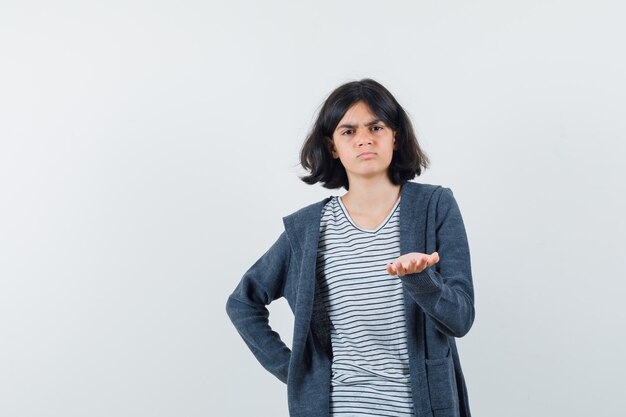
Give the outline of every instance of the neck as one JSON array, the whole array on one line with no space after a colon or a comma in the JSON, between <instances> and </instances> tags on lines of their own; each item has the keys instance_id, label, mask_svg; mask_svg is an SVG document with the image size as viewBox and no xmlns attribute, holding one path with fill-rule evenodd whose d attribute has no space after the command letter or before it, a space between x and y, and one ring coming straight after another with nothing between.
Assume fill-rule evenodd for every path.
<instances>
[{"instance_id":1,"label":"neck","mask_svg":"<svg viewBox=\"0 0 626 417\"><path fill-rule=\"evenodd\" d=\"M346 202L353 208L360 211L369 208L384 206L396 201L400 193L400 186L393 184L387 177L383 180L379 179L375 180L361 179L357 181L350 181L349 190L342 198L342 201Z\"/></svg>"}]
</instances>

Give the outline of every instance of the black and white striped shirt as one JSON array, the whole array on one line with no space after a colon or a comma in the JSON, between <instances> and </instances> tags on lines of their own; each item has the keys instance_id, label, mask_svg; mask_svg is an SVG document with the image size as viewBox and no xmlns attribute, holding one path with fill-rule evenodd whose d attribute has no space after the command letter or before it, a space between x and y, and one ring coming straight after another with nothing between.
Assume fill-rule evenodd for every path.
<instances>
[{"instance_id":1,"label":"black and white striped shirt","mask_svg":"<svg viewBox=\"0 0 626 417\"><path fill-rule=\"evenodd\" d=\"M395 276L388 275L385 265L400 256L399 235L399 221L400 199L387 217L374 231L360 228L353 222L339 197L333 197L324 207L321 220L316 273L321 282L322 295L331 323L331 337L333 356L331 390L331 416L413 416L413 407L408 364L407 341L404 312L404 301L401 281Z\"/></svg>"}]
</instances>

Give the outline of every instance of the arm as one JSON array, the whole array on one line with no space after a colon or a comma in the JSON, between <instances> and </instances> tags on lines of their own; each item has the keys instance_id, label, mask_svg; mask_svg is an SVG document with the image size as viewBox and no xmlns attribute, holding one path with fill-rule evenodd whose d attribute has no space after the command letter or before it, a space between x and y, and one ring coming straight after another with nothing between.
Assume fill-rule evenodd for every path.
<instances>
[{"instance_id":1,"label":"arm","mask_svg":"<svg viewBox=\"0 0 626 417\"><path fill-rule=\"evenodd\" d=\"M444 188L439 199L436 211L436 254L431 255L419 254L424 258L418 262L413 261L413 266L419 265L417 273L409 273L400 277L411 297L415 300L434 323L440 331L450 336L461 337L467 333L473 324L475 314L474 305L474 296L471 271L469 247L463 222L459 208L450 189ZM426 259L432 260L428 265L432 265L437 258L438 272L432 267L424 268Z\"/></svg>"},{"instance_id":2,"label":"arm","mask_svg":"<svg viewBox=\"0 0 626 417\"><path fill-rule=\"evenodd\" d=\"M267 252L245 273L237 287L228 299L226 306L227 313L239 333L262 366L280 380L286 383L291 352L276 332L271 329L268 319L269 313L266 307L274 300L283 296L283 288L290 260L290 246L284 231L277 240Z\"/></svg>"}]
</instances>

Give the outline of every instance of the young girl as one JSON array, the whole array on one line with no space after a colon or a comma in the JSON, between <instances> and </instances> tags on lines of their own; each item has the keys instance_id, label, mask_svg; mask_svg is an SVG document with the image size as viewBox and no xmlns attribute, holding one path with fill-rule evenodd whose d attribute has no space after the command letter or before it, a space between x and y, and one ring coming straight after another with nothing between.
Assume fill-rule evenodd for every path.
<instances>
[{"instance_id":1,"label":"young girl","mask_svg":"<svg viewBox=\"0 0 626 417\"><path fill-rule=\"evenodd\" d=\"M470 416L466 386L454 339L463 336L471 329L474 318L474 298L468 244L461 213L450 189L439 186L409 182L428 166L428 159L419 146L408 116L388 90L370 78L341 85L327 98L301 151L301 164L310 174L301 179L310 185L319 182L328 189L344 188L348 191L341 197L329 197L283 218L285 229L274 244L245 274L227 302L227 312L234 325L257 359L268 371L287 384L290 415L300 417L327 416ZM269 325L267 305L279 297L285 297L294 315L294 333L291 351Z\"/></svg>"}]
</instances>

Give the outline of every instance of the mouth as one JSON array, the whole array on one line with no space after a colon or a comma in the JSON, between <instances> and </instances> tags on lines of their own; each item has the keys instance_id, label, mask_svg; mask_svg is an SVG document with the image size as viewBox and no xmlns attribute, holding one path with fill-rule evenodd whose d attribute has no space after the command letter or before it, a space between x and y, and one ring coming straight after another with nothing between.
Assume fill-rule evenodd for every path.
<instances>
[{"instance_id":1,"label":"mouth","mask_svg":"<svg viewBox=\"0 0 626 417\"><path fill-rule=\"evenodd\" d=\"M363 152L356 157L365 159L370 158L376 155L376 153L372 152Z\"/></svg>"}]
</instances>

